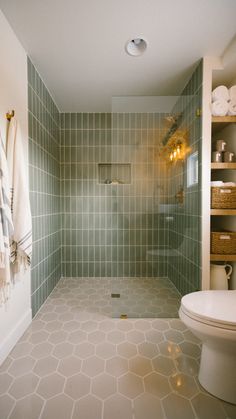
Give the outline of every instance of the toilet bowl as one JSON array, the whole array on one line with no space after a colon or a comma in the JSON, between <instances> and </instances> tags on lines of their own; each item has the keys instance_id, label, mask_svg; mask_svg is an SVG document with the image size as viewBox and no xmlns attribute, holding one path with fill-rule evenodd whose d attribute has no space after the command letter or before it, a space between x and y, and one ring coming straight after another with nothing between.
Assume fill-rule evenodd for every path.
<instances>
[{"instance_id":1,"label":"toilet bowl","mask_svg":"<svg viewBox=\"0 0 236 419\"><path fill-rule=\"evenodd\" d=\"M236 290L230 291L219 291L212 290L210 291L199 291L184 296L181 301L181 306L179 312L179 316L182 321L192 332L197 337L202 341L202 348L199 375L199 382L209 393L225 401L236 404Z\"/></svg>"}]
</instances>

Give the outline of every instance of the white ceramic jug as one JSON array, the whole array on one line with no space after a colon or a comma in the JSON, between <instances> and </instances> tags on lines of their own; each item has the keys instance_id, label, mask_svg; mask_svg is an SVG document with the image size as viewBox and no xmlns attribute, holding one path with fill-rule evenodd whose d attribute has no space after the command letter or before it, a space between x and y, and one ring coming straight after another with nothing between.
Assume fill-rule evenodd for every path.
<instances>
[{"instance_id":1,"label":"white ceramic jug","mask_svg":"<svg viewBox=\"0 0 236 419\"><path fill-rule=\"evenodd\" d=\"M232 266L228 264L223 265L211 264L210 267L210 289L215 290L225 290L229 289L228 282L229 279L232 272ZM227 271L228 268L228 273Z\"/></svg>"}]
</instances>

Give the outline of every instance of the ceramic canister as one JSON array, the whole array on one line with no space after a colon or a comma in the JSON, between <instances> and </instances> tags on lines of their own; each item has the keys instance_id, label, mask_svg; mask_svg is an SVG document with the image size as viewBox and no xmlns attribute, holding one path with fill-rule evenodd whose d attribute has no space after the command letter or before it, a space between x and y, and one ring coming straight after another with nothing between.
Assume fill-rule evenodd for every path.
<instances>
[{"instance_id":1,"label":"ceramic canister","mask_svg":"<svg viewBox=\"0 0 236 419\"><path fill-rule=\"evenodd\" d=\"M211 264L210 267L210 286L211 290L228 290L229 286L228 281L232 272L232 266L228 264L223 265Z\"/></svg>"},{"instance_id":2,"label":"ceramic canister","mask_svg":"<svg viewBox=\"0 0 236 419\"><path fill-rule=\"evenodd\" d=\"M212 154L212 162L222 162L222 155L223 153L219 151L213 151Z\"/></svg>"},{"instance_id":3,"label":"ceramic canister","mask_svg":"<svg viewBox=\"0 0 236 419\"><path fill-rule=\"evenodd\" d=\"M222 152L226 151L226 149L227 143L223 140L217 140L216 143L216 151L218 151Z\"/></svg>"}]
</instances>

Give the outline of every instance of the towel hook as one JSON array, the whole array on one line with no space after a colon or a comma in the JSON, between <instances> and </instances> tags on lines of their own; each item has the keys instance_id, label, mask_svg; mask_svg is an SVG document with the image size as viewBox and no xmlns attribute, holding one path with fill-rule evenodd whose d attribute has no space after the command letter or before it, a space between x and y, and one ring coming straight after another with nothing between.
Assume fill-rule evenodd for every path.
<instances>
[{"instance_id":1,"label":"towel hook","mask_svg":"<svg viewBox=\"0 0 236 419\"><path fill-rule=\"evenodd\" d=\"M10 122L13 117L14 117L15 113L15 112L13 109L11 112L7 112L6 115L6 119Z\"/></svg>"}]
</instances>

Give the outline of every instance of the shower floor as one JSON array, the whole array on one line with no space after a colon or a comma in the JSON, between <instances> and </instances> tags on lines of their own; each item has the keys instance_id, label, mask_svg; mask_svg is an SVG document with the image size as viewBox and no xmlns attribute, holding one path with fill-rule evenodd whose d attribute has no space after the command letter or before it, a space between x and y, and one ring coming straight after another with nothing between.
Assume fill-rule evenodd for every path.
<instances>
[{"instance_id":1,"label":"shower floor","mask_svg":"<svg viewBox=\"0 0 236 419\"><path fill-rule=\"evenodd\" d=\"M170 280L166 278L139 278L65 278L61 280L60 285L56 292L59 298L66 294L67 298L71 297L71 302L78 309L86 308L92 312L97 312L110 317L119 318L123 315L129 318L156 318L154 317L167 318L178 317L181 296Z\"/></svg>"}]
</instances>

